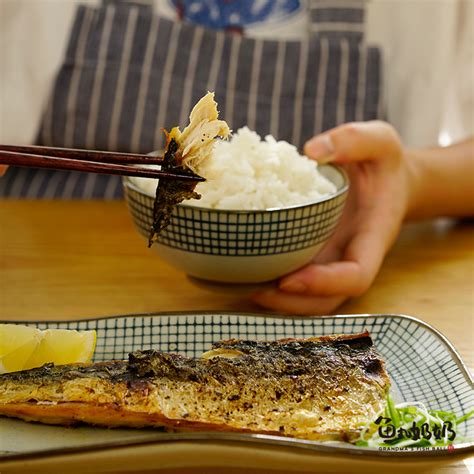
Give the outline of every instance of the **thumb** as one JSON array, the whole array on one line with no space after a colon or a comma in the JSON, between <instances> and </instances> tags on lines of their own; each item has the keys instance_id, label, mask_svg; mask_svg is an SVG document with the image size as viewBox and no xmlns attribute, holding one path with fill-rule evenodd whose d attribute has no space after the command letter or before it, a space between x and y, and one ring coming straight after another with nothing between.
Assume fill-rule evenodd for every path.
<instances>
[{"instance_id":1,"label":"thumb","mask_svg":"<svg viewBox=\"0 0 474 474\"><path fill-rule=\"evenodd\" d=\"M321 163L331 162L340 163L346 163L378 159L395 156L401 154L402 148L400 139L395 129L387 123L382 121L371 121L367 122L357 122L345 124L337 127L312 138L305 144L304 151L307 156Z\"/></svg>"}]
</instances>

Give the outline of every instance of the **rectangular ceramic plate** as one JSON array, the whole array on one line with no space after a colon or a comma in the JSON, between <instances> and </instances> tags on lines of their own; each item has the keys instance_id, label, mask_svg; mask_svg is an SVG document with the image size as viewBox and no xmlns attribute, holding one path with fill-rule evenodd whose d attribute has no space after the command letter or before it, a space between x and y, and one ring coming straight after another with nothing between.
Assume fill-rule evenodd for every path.
<instances>
[{"instance_id":1,"label":"rectangular ceramic plate","mask_svg":"<svg viewBox=\"0 0 474 474\"><path fill-rule=\"evenodd\" d=\"M350 334L369 330L377 348L385 360L397 401L423 401L429 408L453 411L459 415L474 410L473 380L454 348L444 336L425 323L412 317L400 315L348 315L308 318L285 317L237 313L159 313L65 322L27 323L41 328L95 329L97 333L97 347L93 361L101 361L127 358L129 352L139 349L155 348L168 352L178 352L187 356L198 357L216 341L232 338L273 340L288 337L301 338L339 333ZM68 428L29 423L14 419L0 418L0 460L47 456L122 446L151 445L186 441L195 442L218 443L224 441L236 444L288 448L344 456L357 454L363 456L427 457L448 455L448 450L430 451L381 451L377 449L357 447L344 443L324 443L273 436L226 433L165 433L155 430L108 429L87 427ZM469 451L474 447L474 418L460 428L460 435L470 440L453 444L457 453Z\"/></svg>"}]
</instances>

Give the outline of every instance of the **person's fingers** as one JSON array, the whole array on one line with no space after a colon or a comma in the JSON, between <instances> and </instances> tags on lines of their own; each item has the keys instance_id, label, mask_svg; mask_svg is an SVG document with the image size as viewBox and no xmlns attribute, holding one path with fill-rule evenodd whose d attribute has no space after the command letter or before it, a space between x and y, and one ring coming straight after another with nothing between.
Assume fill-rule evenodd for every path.
<instances>
[{"instance_id":1,"label":"person's fingers","mask_svg":"<svg viewBox=\"0 0 474 474\"><path fill-rule=\"evenodd\" d=\"M252 294L252 300L265 308L289 314L300 315L320 315L329 314L342 304L346 298L341 296L327 298L302 295L297 295L286 293L277 289L271 289Z\"/></svg>"},{"instance_id":2,"label":"person's fingers","mask_svg":"<svg viewBox=\"0 0 474 474\"><path fill-rule=\"evenodd\" d=\"M0 165L0 177L4 175L6 172L8 168L8 165Z\"/></svg>"},{"instance_id":3,"label":"person's fingers","mask_svg":"<svg viewBox=\"0 0 474 474\"><path fill-rule=\"evenodd\" d=\"M371 160L400 155L402 148L401 142L397 133L393 127L387 123L382 121L370 121L368 122L362 122L348 123L337 127L312 138L305 144L304 151L307 156L320 162L325 162L346 163Z\"/></svg>"},{"instance_id":4,"label":"person's fingers","mask_svg":"<svg viewBox=\"0 0 474 474\"><path fill-rule=\"evenodd\" d=\"M316 263L320 264L327 263L340 260L343 254L344 246L340 245L336 240L329 240L326 245L322 249L322 250L315 255L311 263ZM294 272L290 273L293 274Z\"/></svg>"},{"instance_id":5,"label":"person's fingers","mask_svg":"<svg viewBox=\"0 0 474 474\"><path fill-rule=\"evenodd\" d=\"M321 163L332 161L335 151L334 144L330 135L328 131L320 134L313 137L306 142L303 149L305 154L310 158L316 160Z\"/></svg>"},{"instance_id":6,"label":"person's fingers","mask_svg":"<svg viewBox=\"0 0 474 474\"><path fill-rule=\"evenodd\" d=\"M317 296L341 296L352 297L361 295L370 287L380 267L386 252L392 241L391 236L395 234L394 229L388 229L382 225L379 218L374 217L369 224L359 228L345 250L342 260L323 264L312 263L288 276L282 279L279 284L279 288L285 292Z\"/></svg>"},{"instance_id":7,"label":"person's fingers","mask_svg":"<svg viewBox=\"0 0 474 474\"><path fill-rule=\"evenodd\" d=\"M364 269L359 262L353 261L341 261L324 264L310 264L288 277L282 280L279 284L280 289L286 292L318 296L333 296L338 295L357 296L363 293L368 287L368 278Z\"/></svg>"},{"instance_id":8,"label":"person's fingers","mask_svg":"<svg viewBox=\"0 0 474 474\"><path fill-rule=\"evenodd\" d=\"M354 177L353 184L354 185L350 191L339 222L333 235L329 239L319 253L314 257L313 262L318 263L327 263L341 260L344 251L353 234L359 219L360 208L358 208L358 202L356 188L356 180Z\"/></svg>"}]
</instances>

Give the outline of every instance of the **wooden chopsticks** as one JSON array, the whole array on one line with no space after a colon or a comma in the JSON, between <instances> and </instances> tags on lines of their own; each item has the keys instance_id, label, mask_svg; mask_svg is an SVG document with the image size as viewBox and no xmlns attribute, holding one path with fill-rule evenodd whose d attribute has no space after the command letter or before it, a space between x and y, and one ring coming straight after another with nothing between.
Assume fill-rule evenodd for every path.
<instances>
[{"instance_id":1,"label":"wooden chopsticks","mask_svg":"<svg viewBox=\"0 0 474 474\"><path fill-rule=\"evenodd\" d=\"M41 168L67 170L96 173L164 179L171 179L189 181L204 181L205 179L195 174L186 174L128 165L145 164L155 165L164 163L162 158L147 155L75 149L35 146L0 145L0 164Z\"/></svg>"}]
</instances>

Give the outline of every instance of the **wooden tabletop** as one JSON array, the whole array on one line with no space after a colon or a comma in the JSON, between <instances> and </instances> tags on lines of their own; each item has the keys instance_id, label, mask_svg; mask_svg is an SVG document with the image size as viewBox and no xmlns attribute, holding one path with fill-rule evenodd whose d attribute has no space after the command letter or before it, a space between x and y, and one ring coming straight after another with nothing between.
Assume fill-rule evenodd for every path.
<instances>
[{"instance_id":1,"label":"wooden tabletop","mask_svg":"<svg viewBox=\"0 0 474 474\"><path fill-rule=\"evenodd\" d=\"M160 260L153 250L148 249L145 240L136 232L124 202L18 201L0 201L0 256L1 260L0 303L0 320L63 320L122 314L161 311L212 310L254 311L260 309L248 300L248 296L257 286L207 284L190 278ZM473 223L457 223L449 221L434 221L407 225L389 254L373 286L365 296L348 302L337 311L342 314L355 313L401 313L413 315L429 323L446 335L458 350L468 367L474 368L474 266ZM456 464L456 472L464 472L462 464Z\"/></svg>"}]
</instances>

